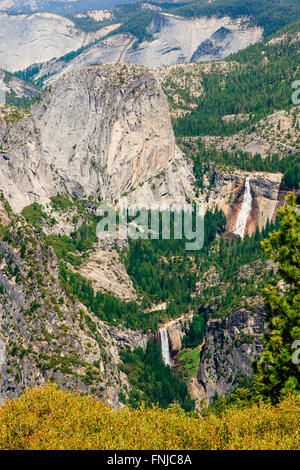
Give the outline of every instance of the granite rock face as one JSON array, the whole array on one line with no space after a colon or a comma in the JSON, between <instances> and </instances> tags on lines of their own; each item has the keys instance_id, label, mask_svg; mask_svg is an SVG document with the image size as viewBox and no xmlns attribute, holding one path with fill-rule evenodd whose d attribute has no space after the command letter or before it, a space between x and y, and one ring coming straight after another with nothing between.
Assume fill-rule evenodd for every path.
<instances>
[{"instance_id":1,"label":"granite rock face","mask_svg":"<svg viewBox=\"0 0 300 470\"><path fill-rule=\"evenodd\" d=\"M138 203L144 206L159 202L172 203L184 203L193 193L191 185L194 179L192 170L177 147L170 120L167 100L154 74L143 68L129 65L114 64L83 68L60 79L32 108L32 113L13 119L3 115L0 125L0 137L2 145L1 178L1 187L5 196L9 199L14 210L18 211L35 200L51 196L61 190L81 197L89 195L111 204L127 199L131 203Z\"/></svg>"},{"instance_id":2,"label":"granite rock face","mask_svg":"<svg viewBox=\"0 0 300 470\"><path fill-rule=\"evenodd\" d=\"M25 82L10 74L9 74L4 70L0 69L0 92L9 93L7 94L13 93L18 98L26 98L31 99L39 97L39 91L33 86L27 82ZM3 104L5 101L5 95L4 97ZM0 102L1 104L1 99Z\"/></svg>"},{"instance_id":3,"label":"granite rock face","mask_svg":"<svg viewBox=\"0 0 300 470\"><path fill-rule=\"evenodd\" d=\"M49 166L43 157L40 133L31 115L27 113L22 113L13 108L8 109L4 106L0 107L0 186L6 198L11 204L14 210L19 211L25 206L31 204L40 197L45 197L55 194L59 188L56 184Z\"/></svg>"},{"instance_id":4,"label":"granite rock face","mask_svg":"<svg viewBox=\"0 0 300 470\"><path fill-rule=\"evenodd\" d=\"M154 37L152 41L144 42L136 47L137 38L130 33L120 33L112 36L108 35L122 24L122 17L119 24L110 24L94 32L87 33L77 28L75 23L71 19L52 13L39 13L12 15L2 12L0 16L0 66L10 71L22 70L31 67L36 67L35 79L43 77L48 84L58 78L64 73L75 70L85 65L100 63L122 62L138 64L152 68L193 61L205 61L225 58L229 55L261 40L263 32L262 28L253 26L248 18L235 19L228 17L203 17L189 19L165 13L157 12L152 23L149 27L149 33ZM204 47L207 42L213 43L211 48ZM12 52L7 55L7 49ZM69 52L74 52L70 57Z\"/></svg>"},{"instance_id":5,"label":"granite rock face","mask_svg":"<svg viewBox=\"0 0 300 470\"><path fill-rule=\"evenodd\" d=\"M56 15L48 13L38 13L31 15L20 15L12 16L5 13L0 13L0 66L12 72L26 68L34 64L48 61L54 57L58 57L81 47L85 39L84 33L77 30L74 26L73 22L66 18ZM10 55L6 52L11 51Z\"/></svg>"},{"instance_id":6,"label":"granite rock face","mask_svg":"<svg viewBox=\"0 0 300 470\"><path fill-rule=\"evenodd\" d=\"M252 376L251 367L251 362L260 356L263 350L263 345L261 337L265 330L265 313L263 307L258 306L252 311L241 310L230 315L223 320L210 320L208 328L205 337L205 344L201 350L200 365L198 372L198 382L203 388L203 396L209 399L215 396L216 392L219 396L223 396L229 393L246 379Z\"/></svg>"},{"instance_id":7,"label":"granite rock face","mask_svg":"<svg viewBox=\"0 0 300 470\"><path fill-rule=\"evenodd\" d=\"M166 322L163 326L167 331L169 339L170 349L171 356L175 356L179 351L182 347L182 340L185 335L187 330L189 330L191 322L192 322L194 314L188 314L172 320Z\"/></svg>"},{"instance_id":8,"label":"granite rock face","mask_svg":"<svg viewBox=\"0 0 300 470\"><path fill-rule=\"evenodd\" d=\"M214 17L210 18L205 17L189 19L168 14L158 13L149 28L149 32L153 35L153 40L149 42L145 42L136 47L129 43L129 47L126 47L120 61L133 63L143 65L152 68L186 62L190 62L193 55L201 43L208 40L212 40L218 49L218 54L212 57L205 54L200 60L209 60L222 59L233 53L262 39L262 29L250 25L246 18L236 20L229 17L218 18ZM231 34L222 34L223 29L230 30ZM217 37L212 36L217 33Z\"/></svg>"},{"instance_id":9,"label":"granite rock face","mask_svg":"<svg viewBox=\"0 0 300 470\"><path fill-rule=\"evenodd\" d=\"M287 192L281 185L282 174L278 173L256 172L244 172L237 170L233 172L221 171L216 169L213 174L214 186L206 197L208 208L212 209L216 207L223 210L227 218L227 231L234 232L239 212L241 209L244 193L246 177L249 177L252 200L252 204L246 227L246 233L250 235L259 227L260 230L265 227L267 221L274 222L277 210L284 202Z\"/></svg>"},{"instance_id":10,"label":"granite rock face","mask_svg":"<svg viewBox=\"0 0 300 470\"><path fill-rule=\"evenodd\" d=\"M209 38L201 43L193 54L190 60L192 62L197 62L203 60L203 58L207 58L208 56L212 58L218 58L222 49L221 47L215 45Z\"/></svg>"}]
</instances>

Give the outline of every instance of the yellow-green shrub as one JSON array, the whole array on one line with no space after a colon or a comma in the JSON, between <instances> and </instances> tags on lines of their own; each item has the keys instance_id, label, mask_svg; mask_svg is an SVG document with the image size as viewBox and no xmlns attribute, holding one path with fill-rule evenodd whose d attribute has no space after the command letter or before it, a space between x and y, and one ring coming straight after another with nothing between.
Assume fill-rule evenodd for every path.
<instances>
[{"instance_id":1,"label":"yellow-green shrub","mask_svg":"<svg viewBox=\"0 0 300 470\"><path fill-rule=\"evenodd\" d=\"M261 403L241 409L230 407L219 416L210 413L206 419L188 415L176 406L166 410L157 408L133 410L127 407L117 411L90 397L62 391L50 383L44 387L37 387L27 390L20 398L7 402L0 411L0 449L45 449L49 450L64 449L105 449L109 450L142 449L158 450L213 449L295 449L299 448L300 434L299 430L300 412L300 396L289 396L276 406Z\"/></svg>"}]
</instances>

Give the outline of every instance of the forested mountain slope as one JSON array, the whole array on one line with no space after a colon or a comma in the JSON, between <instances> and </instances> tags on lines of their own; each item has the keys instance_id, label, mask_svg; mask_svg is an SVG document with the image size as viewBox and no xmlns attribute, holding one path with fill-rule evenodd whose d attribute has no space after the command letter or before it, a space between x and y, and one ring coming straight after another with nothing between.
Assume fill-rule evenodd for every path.
<instances>
[{"instance_id":1,"label":"forested mountain slope","mask_svg":"<svg viewBox=\"0 0 300 470\"><path fill-rule=\"evenodd\" d=\"M225 62L219 62L212 64L174 66L161 71L164 87L169 96L169 102L175 118L174 125L175 133L180 136L189 135L230 135L257 122L267 115L280 110L292 108L293 82L297 80L300 65L299 50L300 23L296 22L280 31L270 39L255 45L227 58ZM190 81L194 83L189 86Z\"/></svg>"},{"instance_id":2,"label":"forested mountain slope","mask_svg":"<svg viewBox=\"0 0 300 470\"><path fill-rule=\"evenodd\" d=\"M284 174L283 183L276 191L286 188L297 188L299 180L299 154L300 150L299 131L299 109L297 105L297 81L300 69L299 54L299 21L280 31L263 43L248 48L222 62L214 64L194 64L178 65L160 69L159 74L163 88L168 97L174 130L180 147L193 162L197 183L199 197L212 208L216 205L224 210L230 219L238 200L238 191L240 178L250 176L250 186L254 197L256 183L252 185L251 180L256 172L262 172L261 177L268 179L267 173L275 173L271 179L279 184L282 178L279 174ZM267 218L272 219L275 212L275 206L263 207L258 201L257 206L265 213L263 225ZM226 175L225 182L232 181L231 191L222 182L221 174Z\"/></svg>"},{"instance_id":3,"label":"forested mountain slope","mask_svg":"<svg viewBox=\"0 0 300 470\"><path fill-rule=\"evenodd\" d=\"M107 397L115 408L127 403L136 408L143 399L149 407L153 401L164 407L177 400L187 412L200 405L201 398L215 399L252 380L251 363L263 350L261 335L265 329L262 293L267 283L279 283L277 266L266 258L260 243L277 226L276 213L290 191L298 192L299 176L299 107L292 101L293 83L299 78L299 21L263 41L216 63L179 64L154 71L141 66L119 63L80 67L80 57L92 50L88 47L61 60L80 68L65 75L58 60L17 73L0 72L11 101L0 106L0 184L3 191L1 228L2 266L0 354L2 397L18 396L25 386L52 380L64 388L80 389L103 399ZM132 240L126 241L98 240L96 207L102 202L116 208L123 202L145 206L199 203L204 216L204 245L201 250L187 251L184 239ZM146 21L136 34L137 44L131 54L156 44L147 27L151 24L153 35L160 34L170 17L171 4L166 12L146 8ZM81 31L78 36L98 34L98 20L88 14L67 19ZM122 39L135 34L130 28L144 15L142 6L137 17L134 8L127 6L118 9L127 19L122 26ZM43 90L19 79L43 79L43 72L53 65L60 78ZM159 328L164 328L171 356L172 372L163 361ZM111 26L110 13L100 24L105 28ZM216 39L230 34L220 26ZM104 40L118 42L118 34L112 34ZM261 28L252 18L246 27ZM221 24L222 16L209 20Z\"/></svg>"}]
</instances>

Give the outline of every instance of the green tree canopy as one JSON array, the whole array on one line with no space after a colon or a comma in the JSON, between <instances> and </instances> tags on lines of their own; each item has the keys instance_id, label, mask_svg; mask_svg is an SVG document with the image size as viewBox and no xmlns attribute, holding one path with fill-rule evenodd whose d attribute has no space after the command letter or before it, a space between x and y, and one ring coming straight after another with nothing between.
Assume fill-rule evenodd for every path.
<instances>
[{"instance_id":1,"label":"green tree canopy","mask_svg":"<svg viewBox=\"0 0 300 470\"><path fill-rule=\"evenodd\" d=\"M287 198L287 204L278 211L278 215L281 220L280 229L271 233L269 239L262 242L265 252L269 258L278 264L278 271L284 283L282 287L271 285L265 289L265 304L267 313L266 320L268 331L264 336L265 350L260 361L254 363L253 367L258 383L258 389L260 394L265 397L269 397L272 401L276 402L289 392L300 393L300 366L293 358L295 342L300 339L300 264L299 259L300 237L300 214L297 208L297 198L291 194Z\"/></svg>"}]
</instances>

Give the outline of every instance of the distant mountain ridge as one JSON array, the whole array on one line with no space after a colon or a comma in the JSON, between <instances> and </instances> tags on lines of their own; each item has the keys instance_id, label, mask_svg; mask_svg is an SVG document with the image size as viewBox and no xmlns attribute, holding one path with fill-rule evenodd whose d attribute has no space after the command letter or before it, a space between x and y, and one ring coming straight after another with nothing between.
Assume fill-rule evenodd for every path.
<instances>
[{"instance_id":1,"label":"distant mountain ridge","mask_svg":"<svg viewBox=\"0 0 300 470\"><path fill-rule=\"evenodd\" d=\"M10 13L21 13L44 12L52 12L60 14L67 14L73 12L86 11L90 9L103 9L112 8L118 5L131 3L135 0L0 0L0 11L6 11Z\"/></svg>"},{"instance_id":2,"label":"distant mountain ridge","mask_svg":"<svg viewBox=\"0 0 300 470\"><path fill-rule=\"evenodd\" d=\"M263 29L253 25L248 18L233 19L229 17L196 18L191 19L160 12L154 13L148 10L146 18L149 23L147 27L147 40L139 28L141 16L134 17L132 13L128 17L116 16L110 20L104 20L98 23L98 29L93 29L97 22L88 18L66 17L45 13L36 13L29 16L25 15L9 16L5 13L0 14L0 67L13 72L26 69L40 63L39 70L30 70L30 77L40 81L52 76L57 76L85 65L112 62L128 62L152 68L180 63L221 59L262 39ZM213 41L214 54L203 46L206 40ZM6 52L9 48L13 51L9 56ZM202 53L195 54L202 46ZM81 24L85 20L85 29Z\"/></svg>"}]
</instances>

